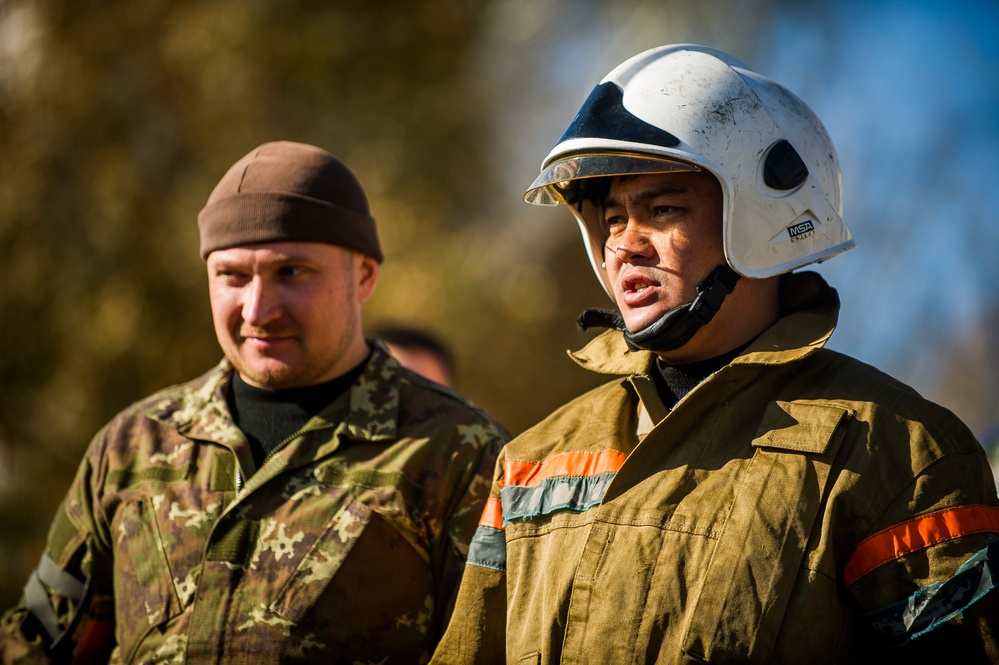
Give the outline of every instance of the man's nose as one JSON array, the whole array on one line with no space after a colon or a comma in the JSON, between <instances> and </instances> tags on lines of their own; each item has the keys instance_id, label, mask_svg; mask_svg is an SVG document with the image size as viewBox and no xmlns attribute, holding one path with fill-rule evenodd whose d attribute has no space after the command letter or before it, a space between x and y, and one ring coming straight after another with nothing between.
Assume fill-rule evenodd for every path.
<instances>
[{"instance_id":1,"label":"man's nose","mask_svg":"<svg viewBox=\"0 0 999 665\"><path fill-rule=\"evenodd\" d=\"M631 262L651 257L653 250L646 226L630 218L625 228L622 232L609 238L607 245L613 252L618 260L622 262Z\"/></svg>"},{"instance_id":2,"label":"man's nose","mask_svg":"<svg viewBox=\"0 0 999 665\"><path fill-rule=\"evenodd\" d=\"M256 274L246 288L242 311L242 318L247 323L254 326L262 326L275 319L280 314L280 304L274 286L269 284L262 276Z\"/></svg>"}]
</instances>

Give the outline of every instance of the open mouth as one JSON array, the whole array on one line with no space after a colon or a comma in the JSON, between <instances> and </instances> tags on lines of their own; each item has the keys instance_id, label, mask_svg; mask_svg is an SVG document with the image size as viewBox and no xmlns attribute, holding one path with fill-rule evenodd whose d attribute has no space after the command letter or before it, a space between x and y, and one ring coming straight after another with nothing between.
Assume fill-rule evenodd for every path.
<instances>
[{"instance_id":1,"label":"open mouth","mask_svg":"<svg viewBox=\"0 0 999 665\"><path fill-rule=\"evenodd\" d=\"M660 282L645 276L637 274L626 276L622 281L623 290L627 293L639 292L646 289L660 286Z\"/></svg>"},{"instance_id":2,"label":"open mouth","mask_svg":"<svg viewBox=\"0 0 999 665\"><path fill-rule=\"evenodd\" d=\"M660 282L650 277L639 274L631 274L622 279L621 286L624 303L630 306L642 305L654 299L657 292L656 289L661 286Z\"/></svg>"},{"instance_id":3,"label":"open mouth","mask_svg":"<svg viewBox=\"0 0 999 665\"><path fill-rule=\"evenodd\" d=\"M633 282L626 284L625 289L626 292L639 292L654 285L652 283L644 280L638 280Z\"/></svg>"}]
</instances>

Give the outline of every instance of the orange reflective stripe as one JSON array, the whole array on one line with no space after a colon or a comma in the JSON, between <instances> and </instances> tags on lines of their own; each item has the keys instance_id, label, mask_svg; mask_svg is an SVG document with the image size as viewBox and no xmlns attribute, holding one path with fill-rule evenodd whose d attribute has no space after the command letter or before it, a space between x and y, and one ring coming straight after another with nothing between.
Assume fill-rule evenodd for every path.
<instances>
[{"instance_id":1,"label":"orange reflective stripe","mask_svg":"<svg viewBox=\"0 0 999 665\"><path fill-rule=\"evenodd\" d=\"M497 497L489 497L484 507L479 523L480 526L484 525L498 529L504 529L501 500Z\"/></svg>"},{"instance_id":2,"label":"orange reflective stripe","mask_svg":"<svg viewBox=\"0 0 999 665\"><path fill-rule=\"evenodd\" d=\"M547 478L559 476L593 476L616 471L620 468L626 458L626 454L613 450L604 451L576 451L559 454L543 462L523 460L507 460L505 464L505 486L532 486L540 484Z\"/></svg>"},{"instance_id":3,"label":"orange reflective stripe","mask_svg":"<svg viewBox=\"0 0 999 665\"><path fill-rule=\"evenodd\" d=\"M999 508L977 505L968 505L933 512L893 526L872 535L862 541L849 560L844 570L845 584L850 585L880 566L913 552L967 535L999 531Z\"/></svg>"}]
</instances>

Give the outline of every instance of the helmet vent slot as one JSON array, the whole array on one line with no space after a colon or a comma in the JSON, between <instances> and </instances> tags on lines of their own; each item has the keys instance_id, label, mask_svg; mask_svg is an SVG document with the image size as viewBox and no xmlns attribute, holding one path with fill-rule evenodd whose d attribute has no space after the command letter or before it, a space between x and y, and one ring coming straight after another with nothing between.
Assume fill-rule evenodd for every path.
<instances>
[{"instance_id":1,"label":"helmet vent slot","mask_svg":"<svg viewBox=\"0 0 999 665\"><path fill-rule=\"evenodd\" d=\"M786 191L796 188L804 182L808 175L808 169L798 153L787 140L782 139L771 147L766 157L763 172L765 185L776 190Z\"/></svg>"}]
</instances>

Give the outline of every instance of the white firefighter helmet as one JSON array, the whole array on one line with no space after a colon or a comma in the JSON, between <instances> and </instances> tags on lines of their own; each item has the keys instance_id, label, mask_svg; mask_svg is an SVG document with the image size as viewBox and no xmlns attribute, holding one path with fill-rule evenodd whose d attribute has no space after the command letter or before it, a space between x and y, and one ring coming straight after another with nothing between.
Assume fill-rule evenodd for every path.
<instances>
[{"instance_id":1,"label":"white firefighter helmet","mask_svg":"<svg viewBox=\"0 0 999 665\"><path fill-rule=\"evenodd\" d=\"M762 278L785 273L853 248L855 244L842 221L842 182L836 151L820 120L795 94L721 51L694 45L673 45L655 48L630 58L610 72L590 95L567 130L543 162L541 173L524 196L527 202L542 205L566 204L577 218L592 266L606 291L611 292L606 272L601 266L607 235L597 203L587 197L587 184L592 178L628 174L704 170L717 176L723 192L723 242L727 262L740 276Z\"/></svg>"}]
</instances>

